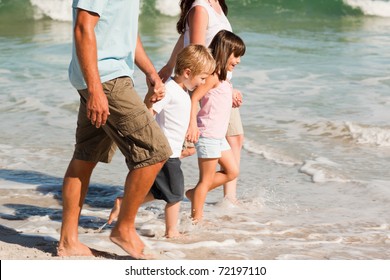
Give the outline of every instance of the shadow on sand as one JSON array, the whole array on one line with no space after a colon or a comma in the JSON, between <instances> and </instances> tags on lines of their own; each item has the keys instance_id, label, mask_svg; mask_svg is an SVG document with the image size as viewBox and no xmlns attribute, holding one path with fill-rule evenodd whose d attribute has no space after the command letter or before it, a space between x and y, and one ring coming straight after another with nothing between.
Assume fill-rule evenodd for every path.
<instances>
[{"instance_id":1,"label":"shadow on sand","mask_svg":"<svg viewBox=\"0 0 390 280\"><path fill-rule=\"evenodd\" d=\"M0 179L11 181L34 186L34 191L38 192L44 195L50 195L57 200L61 205L62 187L62 178L56 177L46 174L34 171L22 170L14 170L0 169ZM58 241L51 237L26 234L19 232L14 229L0 225L0 241L12 244L17 244L29 248L35 248L54 257L57 255L57 247ZM38 217L47 216L52 220L60 223L62 216L62 209L58 208L51 208L34 205L25 204L7 203L2 206L13 209L13 214L8 214L0 212L0 218L7 220L26 220L32 217ZM114 200L113 197L121 193L122 187L98 184L91 184L88 193L85 204L95 208L112 208ZM97 229L103 225L106 221L98 217L88 216L80 216L80 226L87 229ZM115 254L91 249L96 257L111 259L134 259L128 256L120 256Z\"/></svg>"}]
</instances>

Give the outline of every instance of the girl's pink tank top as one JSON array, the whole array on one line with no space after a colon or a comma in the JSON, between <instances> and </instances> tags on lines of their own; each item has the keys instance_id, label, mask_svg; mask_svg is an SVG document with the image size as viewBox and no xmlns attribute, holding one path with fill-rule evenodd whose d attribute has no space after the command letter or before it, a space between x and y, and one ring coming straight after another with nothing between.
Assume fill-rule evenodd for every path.
<instances>
[{"instance_id":1,"label":"girl's pink tank top","mask_svg":"<svg viewBox=\"0 0 390 280\"><path fill-rule=\"evenodd\" d=\"M200 110L197 116L197 124L200 131L201 136L210 138L221 139L225 136L227 131L232 105L232 86L230 82L226 80L221 82L217 87L212 89L201 99L200 104Z\"/></svg>"}]
</instances>

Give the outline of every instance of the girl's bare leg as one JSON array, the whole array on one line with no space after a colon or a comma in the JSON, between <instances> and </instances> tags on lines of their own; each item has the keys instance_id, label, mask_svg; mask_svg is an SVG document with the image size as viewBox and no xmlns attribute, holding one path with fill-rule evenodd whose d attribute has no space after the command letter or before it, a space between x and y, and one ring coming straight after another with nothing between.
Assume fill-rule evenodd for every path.
<instances>
[{"instance_id":1,"label":"girl's bare leg","mask_svg":"<svg viewBox=\"0 0 390 280\"><path fill-rule=\"evenodd\" d=\"M218 158L208 159L198 158L199 174L199 180L195 188L186 192L186 196L191 200L191 216L193 220L198 221L202 219L203 213L203 208L206 198L208 192L214 180L215 172L218 161Z\"/></svg>"},{"instance_id":2,"label":"girl's bare leg","mask_svg":"<svg viewBox=\"0 0 390 280\"><path fill-rule=\"evenodd\" d=\"M239 170L234 157L232 150L226 150L222 152L221 158L219 158L218 162L221 167L221 171L218 171L215 176L214 179L213 183L210 187L209 191L224 184L237 178L238 174L239 174Z\"/></svg>"}]
</instances>

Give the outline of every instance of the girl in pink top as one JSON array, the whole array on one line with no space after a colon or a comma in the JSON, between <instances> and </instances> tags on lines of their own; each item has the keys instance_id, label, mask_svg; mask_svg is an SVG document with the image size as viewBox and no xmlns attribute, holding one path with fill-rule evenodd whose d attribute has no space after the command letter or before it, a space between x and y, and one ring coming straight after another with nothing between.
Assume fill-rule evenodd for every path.
<instances>
[{"instance_id":1,"label":"girl in pink top","mask_svg":"<svg viewBox=\"0 0 390 280\"><path fill-rule=\"evenodd\" d=\"M240 57L244 55L246 47L241 38L229 31L225 30L221 30L215 36L209 46L216 62L216 69L214 74L209 76L204 85L200 86L192 93L191 102L191 112L190 123L187 135L187 141L194 142L197 150L199 171L199 180L195 188L191 189L186 192L186 196L190 199L192 208L191 215L194 221L198 221L202 219L203 213L203 208L207 194L209 191L234 179L238 176L239 169L229 145L225 137L228 126L232 104L232 96L233 92L231 84L227 77L228 72L232 72L236 65L240 63ZM215 171L219 163L221 171ZM200 103L200 109L198 109Z\"/></svg>"}]
</instances>

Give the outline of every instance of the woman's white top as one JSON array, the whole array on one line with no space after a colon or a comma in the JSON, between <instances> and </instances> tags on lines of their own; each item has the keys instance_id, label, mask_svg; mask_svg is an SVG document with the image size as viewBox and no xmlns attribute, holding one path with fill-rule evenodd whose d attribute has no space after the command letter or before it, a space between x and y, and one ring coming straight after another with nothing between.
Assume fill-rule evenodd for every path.
<instances>
[{"instance_id":1,"label":"woman's white top","mask_svg":"<svg viewBox=\"0 0 390 280\"><path fill-rule=\"evenodd\" d=\"M208 47L215 35L221 30L225 30L232 31L232 28L225 14L221 10L221 14L215 11L211 4L206 0L195 0L190 10L196 6L201 6L205 8L208 14L209 18L205 38L205 45ZM187 21L184 36L184 47L190 44L189 26Z\"/></svg>"}]
</instances>

